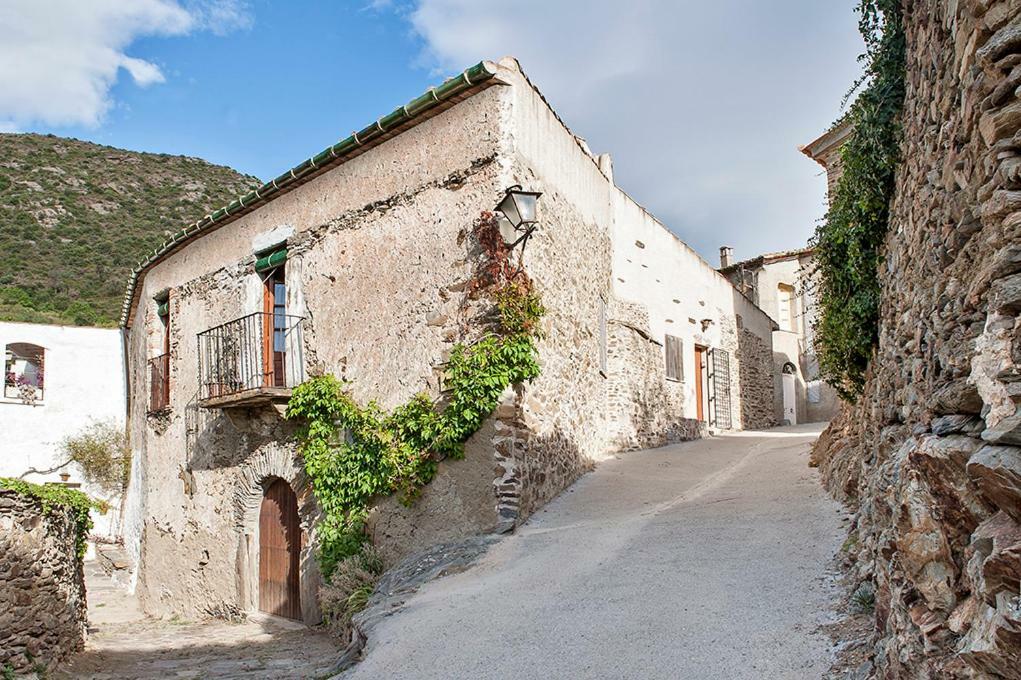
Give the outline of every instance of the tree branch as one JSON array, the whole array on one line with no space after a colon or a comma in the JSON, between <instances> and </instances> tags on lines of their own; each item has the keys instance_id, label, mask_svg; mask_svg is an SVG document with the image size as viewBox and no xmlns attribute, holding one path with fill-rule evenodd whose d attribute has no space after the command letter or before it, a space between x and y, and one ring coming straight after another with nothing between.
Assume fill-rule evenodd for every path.
<instances>
[{"instance_id":1,"label":"tree branch","mask_svg":"<svg viewBox=\"0 0 1021 680\"><path fill-rule=\"evenodd\" d=\"M73 462L73 458L69 458L67 461L55 467L47 469L41 470L34 468L30 468L19 476L19 479L23 479L31 474L39 474L43 475L55 472L65 467Z\"/></svg>"}]
</instances>

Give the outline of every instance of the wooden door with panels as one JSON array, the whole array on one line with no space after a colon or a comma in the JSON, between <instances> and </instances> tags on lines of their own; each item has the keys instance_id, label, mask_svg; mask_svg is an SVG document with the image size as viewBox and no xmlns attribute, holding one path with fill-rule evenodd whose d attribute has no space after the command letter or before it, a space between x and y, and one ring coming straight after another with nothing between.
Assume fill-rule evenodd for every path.
<instances>
[{"instance_id":1,"label":"wooden door with panels","mask_svg":"<svg viewBox=\"0 0 1021 680\"><path fill-rule=\"evenodd\" d=\"M265 490L260 510L259 531L259 610L271 614L292 619L301 620L300 591L300 557L302 538L296 495L284 479L276 479Z\"/></svg>"}]
</instances>

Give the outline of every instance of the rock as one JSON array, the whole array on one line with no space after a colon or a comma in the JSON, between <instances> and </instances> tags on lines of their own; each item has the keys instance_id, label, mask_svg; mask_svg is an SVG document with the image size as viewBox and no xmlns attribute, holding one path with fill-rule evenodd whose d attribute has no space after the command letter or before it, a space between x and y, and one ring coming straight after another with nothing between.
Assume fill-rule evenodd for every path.
<instances>
[{"instance_id":1,"label":"rock","mask_svg":"<svg viewBox=\"0 0 1021 680\"><path fill-rule=\"evenodd\" d=\"M443 326L448 322L449 318L446 314L439 313L430 316L426 322L428 326Z\"/></svg>"},{"instance_id":2,"label":"rock","mask_svg":"<svg viewBox=\"0 0 1021 680\"><path fill-rule=\"evenodd\" d=\"M967 466L967 473L977 486L984 497L997 507L1003 510L1017 521L1021 521L1021 448L1010 446L999 446L987 445L978 450L969 460Z\"/></svg>"},{"instance_id":3,"label":"rock","mask_svg":"<svg viewBox=\"0 0 1021 680\"><path fill-rule=\"evenodd\" d=\"M948 629L957 634L963 634L968 631L980 605L979 599L973 596L967 598L957 606L948 618L947 623Z\"/></svg>"},{"instance_id":4,"label":"rock","mask_svg":"<svg viewBox=\"0 0 1021 680\"><path fill-rule=\"evenodd\" d=\"M979 489L966 472L966 466L974 452L982 446L981 440L962 435L939 436L929 435L907 441L899 455L907 454L904 463L907 471L916 473L924 480L927 493L931 495L930 508L943 525L943 530L955 551L962 551L968 544L971 532L983 521L992 514L992 509L983 499Z\"/></svg>"},{"instance_id":5,"label":"rock","mask_svg":"<svg viewBox=\"0 0 1021 680\"><path fill-rule=\"evenodd\" d=\"M931 423L931 430L934 435L944 436L952 434L962 433L975 436L979 435L984 428L984 423L981 418L972 415L962 414L956 414L952 415L946 415L935 418Z\"/></svg>"},{"instance_id":6,"label":"rock","mask_svg":"<svg viewBox=\"0 0 1021 680\"><path fill-rule=\"evenodd\" d=\"M929 609L949 613L957 603L954 585L957 576L949 542L933 510L935 503L930 489L925 483L917 479L911 479L900 492L901 501L896 519L895 532L896 549L902 565L913 585L922 597Z\"/></svg>"},{"instance_id":7,"label":"rock","mask_svg":"<svg viewBox=\"0 0 1021 680\"><path fill-rule=\"evenodd\" d=\"M993 282L989 295L991 309L1001 314L1016 315L1021 309L1021 272Z\"/></svg>"},{"instance_id":8,"label":"rock","mask_svg":"<svg viewBox=\"0 0 1021 680\"><path fill-rule=\"evenodd\" d=\"M1021 525L1004 512L1000 512L981 524L974 534L969 551L971 555L967 568L974 592L988 604L993 605L1001 594L1017 595L1021 586Z\"/></svg>"},{"instance_id":9,"label":"rock","mask_svg":"<svg viewBox=\"0 0 1021 680\"><path fill-rule=\"evenodd\" d=\"M1021 445L1021 405L1018 405L1012 414L1000 419L985 429L982 433L982 438L985 440L995 444L1008 444ZM1017 397L1012 395L1012 398L1017 399Z\"/></svg>"},{"instance_id":10,"label":"rock","mask_svg":"<svg viewBox=\"0 0 1021 680\"><path fill-rule=\"evenodd\" d=\"M972 669L990 676L1007 680L1021 680L1021 603L1017 597L1011 600L1001 596L995 608L984 604L971 629L960 645L959 655Z\"/></svg>"},{"instance_id":11,"label":"rock","mask_svg":"<svg viewBox=\"0 0 1021 680\"><path fill-rule=\"evenodd\" d=\"M932 395L933 407L934 412L939 415L967 414L972 415L980 415L983 405L983 401L976 386L963 379L959 379L940 388Z\"/></svg>"}]
</instances>

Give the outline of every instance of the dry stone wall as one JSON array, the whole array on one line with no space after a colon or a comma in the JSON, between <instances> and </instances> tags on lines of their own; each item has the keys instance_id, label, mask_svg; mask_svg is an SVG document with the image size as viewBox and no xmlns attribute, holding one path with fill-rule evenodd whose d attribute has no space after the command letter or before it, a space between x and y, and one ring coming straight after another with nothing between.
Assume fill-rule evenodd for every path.
<instances>
[{"instance_id":1,"label":"dry stone wall","mask_svg":"<svg viewBox=\"0 0 1021 680\"><path fill-rule=\"evenodd\" d=\"M1021 109L1016 92L1021 82L1021 3L1014 0L915 0L904 3L908 50L903 152L881 274L883 294L879 345L862 399L834 422L812 454L830 490L859 508L853 541L858 577L875 583L875 666L881 678L1021 678L1021 318Z\"/></svg>"},{"instance_id":2,"label":"dry stone wall","mask_svg":"<svg viewBox=\"0 0 1021 680\"><path fill-rule=\"evenodd\" d=\"M86 598L83 572L76 551L77 527L70 512L55 509L45 514L40 502L6 490L0 490L0 668L21 672L35 671L62 661L83 647L86 629Z\"/></svg>"}]
</instances>

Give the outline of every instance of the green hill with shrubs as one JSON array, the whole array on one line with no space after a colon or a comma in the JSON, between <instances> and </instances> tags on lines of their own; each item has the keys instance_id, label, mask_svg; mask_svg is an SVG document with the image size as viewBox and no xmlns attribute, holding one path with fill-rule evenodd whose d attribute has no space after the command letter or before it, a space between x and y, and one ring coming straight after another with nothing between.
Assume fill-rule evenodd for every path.
<instances>
[{"instance_id":1,"label":"green hill with shrubs","mask_svg":"<svg viewBox=\"0 0 1021 680\"><path fill-rule=\"evenodd\" d=\"M51 135L0 134L0 320L102 326L116 325L129 270L172 233L260 184L259 179L191 157L134 152Z\"/></svg>"}]
</instances>

